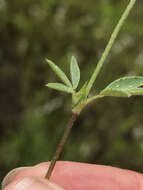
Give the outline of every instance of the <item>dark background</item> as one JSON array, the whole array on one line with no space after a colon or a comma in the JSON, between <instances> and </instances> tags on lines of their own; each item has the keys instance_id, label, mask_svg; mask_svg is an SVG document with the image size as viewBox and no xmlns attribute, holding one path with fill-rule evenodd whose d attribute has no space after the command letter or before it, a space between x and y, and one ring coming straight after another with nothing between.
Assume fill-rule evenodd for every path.
<instances>
[{"instance_id":1,"label":"dark background","mask_svg":"<svg viewBox=\"0 0 143 190\"><path fill-rule=\"evenodd\" d=\"M34 0L0 0L0 178L2 179L5 174L13 168L21 166L27 166L50 160L62 135L71 113L71 99L70 95L49 89L44 85L48 82L56 82L57 78L45 61L46 56L52 60L67 73L69 73L70 58L72 54L77 57L81 71L81 79L80 86L90 77L107 43L113 29L129 1L125 0L93 0ZM143 166L143 96L127 98L105 98L92 103L84 109L74 127L61 159L100 164L110 165L142 172ZM143 2L138 0L113 47L112 51L92 90L92 94L104 88L107 84L116 79L128 75L138 75L143 76Z\"/></svg>"}]
</instances>

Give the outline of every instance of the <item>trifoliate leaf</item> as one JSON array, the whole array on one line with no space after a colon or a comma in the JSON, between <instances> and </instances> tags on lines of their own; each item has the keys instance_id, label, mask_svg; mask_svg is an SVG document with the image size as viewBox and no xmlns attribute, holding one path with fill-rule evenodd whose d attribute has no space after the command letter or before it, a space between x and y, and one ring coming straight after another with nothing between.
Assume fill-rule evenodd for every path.
<instances>
[{"instance_id":1,"label":"trifoliate leaf","mask_svg":"<svg viewBox=\"0 0 143 190\"><path fill-rule=\"evenodd\" d=\"M47 87L61 91L63 91L69 93L73 93L74 92L72 88L69 87L64 85L65 84L57 83L49 83L45 85L47 86Z\"/></svg>"},{"instance_id":2,"label":"trifoliate leaf","mask_svg":"<svg viewBox=\"0 0 143 190\"><path fill-rule=\"evenodd\" d=\"M103 90L100 93L101 95L108 96L126 97L129 97L133 95L143 95L143 91L142 88L137 88L143 85L143 77L139 76L134 76L132 77L124 77L116 80L110 84Z\"/></svg>"},{"instance_id":3,"label":"trifoliate leaf","mask_svg":"<svg viewBox=\"0 0 143 190\"><path fill-rule=\"evenodd\" d=\"M80 71L76 58L73 56L72 55L70 69L72 82L73 88L74 89L76 89L78 86L78 84L80 80Z\"/></svg>"},{"instance_id":4,"label":"trifoliate leaf","mask_svg":"<svg viewBox=\"0 0 143 190\"><path fill-rule=\"evenodd\" d=\"M46 59L46 61L52 69L63 82L68 86L72 88L72 84L71 83L63 71L54 63L50 60L48 59Z\"/></svg>"}]
</instances>

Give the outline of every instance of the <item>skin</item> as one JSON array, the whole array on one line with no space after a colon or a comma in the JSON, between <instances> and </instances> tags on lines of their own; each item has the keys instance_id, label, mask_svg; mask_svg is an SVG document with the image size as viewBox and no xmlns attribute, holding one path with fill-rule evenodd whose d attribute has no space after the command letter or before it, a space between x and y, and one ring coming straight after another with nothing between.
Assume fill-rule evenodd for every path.
<instances>
[{"instance_id":1,"label":"skin","mask_svg":"<svg viewBox=\"0 0 143 190\"><path fill-rule=\"evenodd\" d=\"M50 184L47 179L44 179L49 163L41 163L35 166L21 169L17 171L12 171L8 176L6 180L9 184L3 190L64 190L62 189L71 190L127 190L143 190L143 175L139 173L133 171L125 170L108 166L89 164L73 162L58 161L55 167L52 175L50 179ZM24 180L30 184L28 186L24 186L20 181ZM53 185L58 183L58 186Z\"/></svg>"}]
</instances>

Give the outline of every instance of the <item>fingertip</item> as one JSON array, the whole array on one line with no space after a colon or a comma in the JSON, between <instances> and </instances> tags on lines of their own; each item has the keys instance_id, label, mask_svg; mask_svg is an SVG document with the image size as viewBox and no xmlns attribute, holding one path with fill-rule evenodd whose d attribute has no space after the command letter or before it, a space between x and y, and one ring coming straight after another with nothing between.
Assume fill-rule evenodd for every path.
<instances>
[{"instance_id":1,"label":"fingertip","mask_svg":"<svg viewBox=\"0 0 143 190\"><path fill-rule=\"evenodd\" d=\"M43 178L31 177L24 177L24 178L18 181L14 181L3 190L66 190L61 187Z\"/></svg>"},{"instance_id":2,"label":"fingertip","mask_svg":"<svg viewBox=\"0 0 143 190\"><path fill-rule=\"evenodd\" d=\"M16 176L17 174L18 176L18 173L26 168L30 168L28 167L18 167L20 168L16 168L12 170L9 172L8 173L4 178L1 183L2 190L3 189L7 186L7 185L11 183Z\"/></svg>"}]
</instances>

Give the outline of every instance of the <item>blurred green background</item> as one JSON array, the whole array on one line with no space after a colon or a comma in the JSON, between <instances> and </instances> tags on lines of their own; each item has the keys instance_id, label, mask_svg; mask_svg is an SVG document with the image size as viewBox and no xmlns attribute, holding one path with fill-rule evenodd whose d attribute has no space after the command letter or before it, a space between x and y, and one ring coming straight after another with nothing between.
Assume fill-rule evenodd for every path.
<instances>
[{"instance_id":1,"label":"blurred green background","mask_svg":"<svg viewBox=\"0 0 143 190\"><path fill-rule=\"evenodd\" d=\"M71 112L71 99L70 95L52 90L45 87L46 82L56 82L57 78L45 61L46 56L52 60L67 73L69 72L70 57L74 54L77 58L82 72L80 86L90 77L100 57L113 29L120 17L129 0L93 0L33 0L0 0L0 180L10 170L16 167L33 165L41 162L50 160L62 135ZM128 99L120 98L105 98L92 103L82 112L73 129L70 137L61 158L63 160L68 160L109 165L130 169L142 172L143 166L143 96ZM92 93L98 92L114 79L128 75L143 75L143 2L138 0L121 32L103 69L96 81Z\"/></svg>"}]
</instances>

